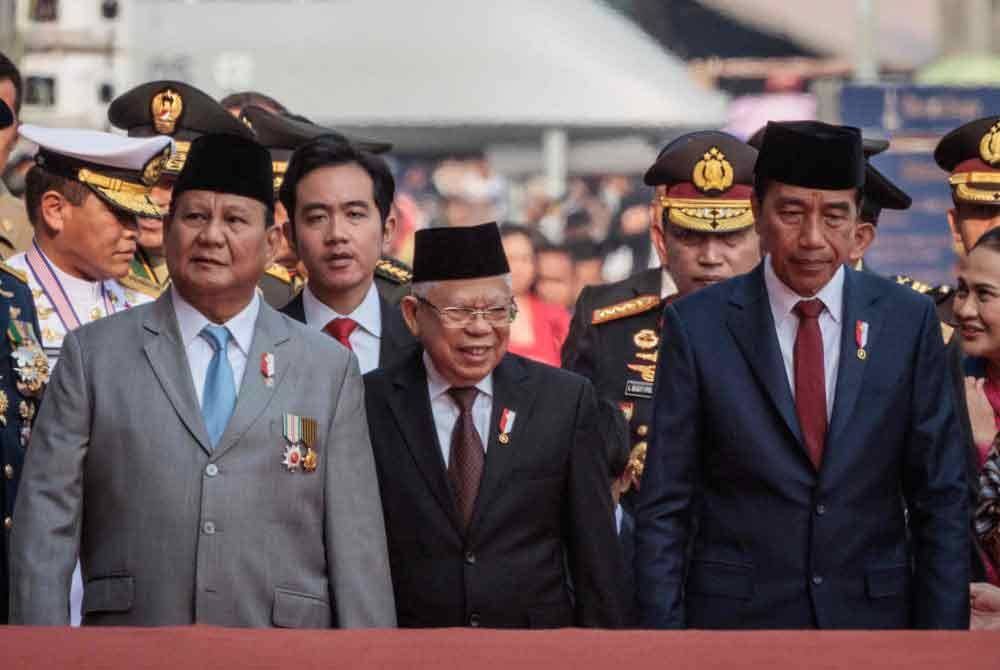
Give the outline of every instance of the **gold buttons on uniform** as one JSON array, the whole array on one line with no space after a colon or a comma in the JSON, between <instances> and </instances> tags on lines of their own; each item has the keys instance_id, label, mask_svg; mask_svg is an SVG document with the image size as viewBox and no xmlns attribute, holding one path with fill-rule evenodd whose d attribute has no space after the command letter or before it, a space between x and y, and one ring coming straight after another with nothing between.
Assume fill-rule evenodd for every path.
<instances>
[{"instance_id":1,"label":"gold buttons on uniform","mask_svg":"<svg viewBox=\"0 0 1000 670\"><path fill-rule=\"evenodd\" d=\"M4 465L4 474L5 478L9 480L13 479L15 472L14 468L11 464Z\"/></svg>"},{"instance_id":2,"label":"gold buttons on uniform","mask_svg":"<svg viewBox=\"0 0 1000 670\"><path fill-rule=\"evenodd\" d=\"M645 425L638 426L636 431L638 436L643 437L647 436L648 432L648 427L649 426Z\"/></svg>"}]
</instances>

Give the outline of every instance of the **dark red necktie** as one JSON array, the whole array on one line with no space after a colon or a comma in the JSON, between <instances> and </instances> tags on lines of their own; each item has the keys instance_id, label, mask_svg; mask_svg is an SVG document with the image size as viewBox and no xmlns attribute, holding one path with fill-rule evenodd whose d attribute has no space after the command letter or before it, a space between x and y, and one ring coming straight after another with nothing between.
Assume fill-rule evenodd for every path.
<instances>
[{"instance_id":1,"label":"dark red necktie","mask_svg":"<svg viewBox=\"0 0 1000 670\"><path fill-rule=\"evenodd\" d=\"M818 299L798 301L794 309L800 320L794 346L794 370L796 410L809 458L818 471L822 460L827 428L827 414L823 341L818 319L826 306Z\"/></svg>"},{"instance_id":2,"label":"dark red necktie","mask_svg":"<svg viewBox=\"0 0 1000 670\"><path fill-rule=\"evenodd\" d=\"M456 504L465 529L470 523L483 472L485 456L483 444L474 424L472 408L479 391L474 387L452 387L448 392L457 404L460 414L453 429L448 464L448 473L456 499Z\"/></svg>"},{"instance_id":3,"label":"dark red necktie","mask_svg":"<svg viewBox=\"0 0 1000 670\"><path fill-rule=\"evenodd\" d=\"M328 323L323 329L326 333L334 338L344 346L353 351L349 338L350 335L358 326L357 322L349 318L335 318Z\"/></svg>"}]
</instances>

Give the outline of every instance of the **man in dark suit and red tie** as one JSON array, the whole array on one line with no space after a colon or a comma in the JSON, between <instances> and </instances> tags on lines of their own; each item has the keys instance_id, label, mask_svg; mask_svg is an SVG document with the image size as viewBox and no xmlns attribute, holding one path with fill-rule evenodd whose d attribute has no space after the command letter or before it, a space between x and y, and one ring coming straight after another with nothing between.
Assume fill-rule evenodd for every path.
<instances>
[{"instance_id":1,"label":"man in dark suit and red tie","mask_svg":"<svg viewBox=\"0 0 1000 670\"><path fill-rule=\"evenodd\" d=\"M964 450L958 436L943 344L933 302L910 289L843 266L853 247L865 170L859 130L814 122L769 123L755 168L754 213L766 258L753 272L704 289L666 308L654 404L653 430L636 517L636 578L642 625L656 628L968 628L968 521Z\"/></svg>"},{"instance_id":2,"label":"man in dark suit and red tie","mask_svg":"<svg viewBox=\"0 0 1000 670\"><path fill-rule=\"evenodd\" d=\"M623 566L614 526L605 428L593 385L581 376L506 353L510 324L516 314L507 264L496 223L464 228L432 228L416 232L412 294L401 302L405 321L423 346L404 362L365 375L366 406L382 496L399 624L403 627L439 627L546 628L572 626L615 628L627 623L621 580Z\"/></svg>"}]
</instances>

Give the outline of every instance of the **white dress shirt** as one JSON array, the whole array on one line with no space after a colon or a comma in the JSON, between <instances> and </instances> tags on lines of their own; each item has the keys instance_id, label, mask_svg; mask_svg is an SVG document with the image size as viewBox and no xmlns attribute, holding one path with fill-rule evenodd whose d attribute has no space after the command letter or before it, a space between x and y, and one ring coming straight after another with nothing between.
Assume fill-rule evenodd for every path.
<instances>
[{"instance_id":1,"label":"white dress shirt","mask_svg":"<svg viewBox=\"0 0 1000 670\"><path fill-rule=\"evenodd\" d=\"M171 286L173 305L199 404L202 407L203 393L208 367L214 355L213 347L200 333L205 326L213 323L180 296L175 287ZM229 330L231 336L228 343L226 353L233 371L234 385L238 395L246 368L260 306L260 297L255 291L251 302L239 313L223 325Z\"/></svg>"},{"instance_id":2,"label":"white dress shirt","mask_svg":"<svg viewBox=\"0 0 1000 670\"><path fill-rule=\"evenodd\" d=\"M427 374L428 388L432 412L438 440L446 467L449 461L452 434L456 423L460 415L460 410L456 402L447 392L453 386L447 382L437 370L428 354L424 351L423 360ZM489 437L489 425L492 411L493 391L492 373L474 385L479 391L473 404L472 413L474 425L485 451L488 447Z\"/></svg>"},{"instance_id":3,"label":"white dress shirt","mask_svg":"<svg viewBox=\"0 0 1000 670\"><path fill-rule=\"evenodd\" d=\"M379 367L381 331L381 308L377 289L373 281L365 297L355 310L345 315L340 314L318 299L312 292L308 283L303 290L303 305L307 325L321 330L334 318L349 318L355 321L359 326L347 337L358 359L361 373L364 374Z\"/></svg>"},{"instance_id":4,"label":"white dress shirt","mask_svg":"<svg viewBox=\"0 0 1000 670\"><path fill-rule=\"evenodd\" d=\"M823 302L825 308L818 318L823 344L824 366L827 412L828 422L832 415L839 364L843 314L843 298L845 271L842 265L826 285L814 296ZM799 301L808 299L798 295L783 283L774 272L770 255L766 255L764 271L765 283L786 373L793 398L795 393L794 370L794 347L800 319L793 311Z\"/></svg>"}]
</instances>

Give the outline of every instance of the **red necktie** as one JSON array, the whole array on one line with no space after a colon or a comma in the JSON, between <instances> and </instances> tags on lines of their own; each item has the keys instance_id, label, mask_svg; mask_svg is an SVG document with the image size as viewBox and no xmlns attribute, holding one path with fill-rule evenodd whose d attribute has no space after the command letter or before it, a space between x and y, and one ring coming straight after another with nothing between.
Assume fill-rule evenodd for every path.
<instances>
[{"instance_id":1,"label":"red necktie","mask_svg":"<svg viewBox=\"0 0 1000 670\"><path fill-rule=\"evenodd\" d=\"M472 414L472 407L479 391L474 387L453 387L448 391L461 412L453 429L448 466L448 473L456 499L457 507L466 530L471 519L484 466L485 456L483 445L475 426Z\"/></svg>"},{"instance_id":2,"label":"red necktie","mask_svg":"<svg viewBox=\"0 0 1000 670\"><path fill-rule=\"evenodd\" d=\"M351 350L354 350L349 340L350 335L358 326L357 322L349 318L335 318L328 323L323 329L326 333L334 338L344 346Z\"/></svg>"},{"instance_id":3,"label":"red necktie","mask_svg":"<svg viewBox=\"0 0 1000 670\"><path fill-rule=\"evenodd\" d=\"M799 301L793 309L800 319L794 347L794 370L796 410L809 458L818 470L822 461L827 427L827 413L823 342L818 320L825 307L819 299Z\"/></svg>"}]
</instances>

